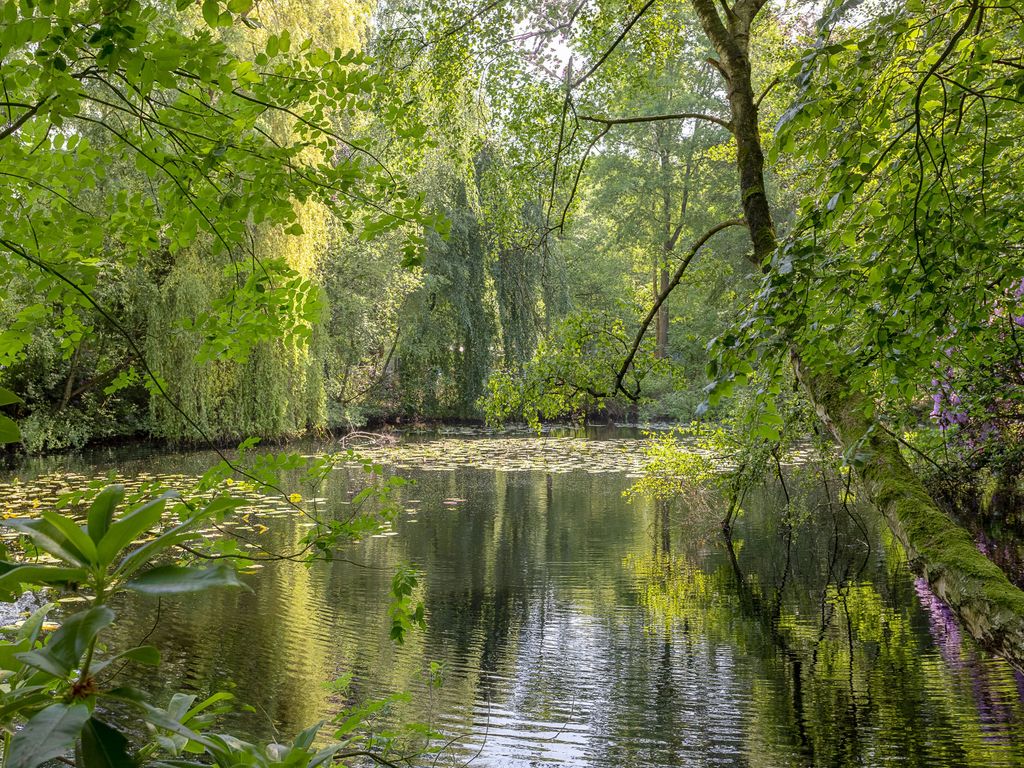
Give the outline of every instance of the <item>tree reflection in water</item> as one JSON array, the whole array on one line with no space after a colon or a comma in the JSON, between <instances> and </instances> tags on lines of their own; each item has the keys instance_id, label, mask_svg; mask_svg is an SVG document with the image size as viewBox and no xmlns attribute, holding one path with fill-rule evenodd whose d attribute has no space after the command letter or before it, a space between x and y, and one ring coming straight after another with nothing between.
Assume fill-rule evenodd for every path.
<instances>
[{"instance_id":1,"label":"tree reflection in water","mask_svg":"<svg viewBox=\"0 0 1024 768\"><path fill-rule=\"evenodd\" d=\"M673 552L664 521L668 513L660 508L651 556L627 558L653 631L662 634L666 644L697 636L737 647L755 663L746 753L752 765L878 765L887 763L980 766L1018 764L1005 736L1024 733L1024 677L1005 664L995 663L962 637L949 609L934 597L921 580L910 579L900 551L884 529L866 527L866 516L840 507L824 489L809 504L815 512L789 524L788 490L781 485L754 498L730 535L721 536L719 556L704 557L682 548ZM923 653L922 622L940 655ZM917 600L906 600L908 587ZM679 532L685 542L693 533Z\"/></svg>"}]
</instances>

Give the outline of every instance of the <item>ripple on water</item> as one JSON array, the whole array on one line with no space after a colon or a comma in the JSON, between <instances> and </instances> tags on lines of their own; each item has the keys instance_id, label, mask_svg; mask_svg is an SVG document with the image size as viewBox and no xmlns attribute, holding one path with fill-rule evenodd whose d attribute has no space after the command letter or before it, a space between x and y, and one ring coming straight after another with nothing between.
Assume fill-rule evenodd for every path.
<instances>
[{"instance_id":1,"label":"ripple on water","mask_svg":"<svg viewBox=\"0 0 1024 768\"><path fill-rule=\"evenodd\" d=\"M412 690L413 701L395 707L393 715L430 721L452 740L441 766L458 757L477 766L645 766L1000 766L1024 766L1024 679L965 640L942 607L898 565L900 556L878 522L865 513L873 558L864 566L860 527L828 515L810 515L798 525L790 558L771 517L781 504L771 489L752 499L736 530L736 565L713 538L691 539L673 512L621 497L637 464L634 444L518 439L514 442L444 441L409 447L400 457L417 481L402 504L414 520L399 518L392 535L351 546L343 555L362 564L270 564L246 578L255 591L210 593L163 602L151 641L164 650L165 668L159 681L135 671L136 681L164 694L182 688L203 693L226 685L258 711L232 723L257 739L289 734L358 700ZM388 640L388 585L399 562L413 563L424 572L419 589L430 622L398 648ZM133 597L121 610L135 620L116 630L112 644L135 642L158 618L153 601ZM304 522L279 509L260 518L270 527L261 542L282 547L298 541ZM185 478L192 457L166 457L135 467L155 478ZM326 508L340 510L348 497L342 472L316 496ZM831 571L861 574L837 589L819 553L838 552ZM321 683L341 675L352 678L346 690L329 691ZM783 562L793 564L782 595L775 599ZM430 662L441 663L442 687L430 686ZM99 466L60 482L72 484L103 473ZM26 502L32 495L23 483L13 498ZM447 453L443 470L431 454ZM60 485L52 476L41 488Z\"/></svg>"}]
</instances>

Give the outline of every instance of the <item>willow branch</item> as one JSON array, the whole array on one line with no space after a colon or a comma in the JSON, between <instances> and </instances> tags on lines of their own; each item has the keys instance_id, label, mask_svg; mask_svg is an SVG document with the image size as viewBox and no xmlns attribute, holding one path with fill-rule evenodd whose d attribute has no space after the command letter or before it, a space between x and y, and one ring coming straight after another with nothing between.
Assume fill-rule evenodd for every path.
<instances>
[{"instance_id":1,"label":"willow branch","mask_svg":"<svg viewBox=\"0 0 1024 768\"><path fill-rule=\"evenodd\" d=\"M387 370L396 350L401 334L400 327L396 332L396 334L385 359L380 369L380 374L373 377L368 385L351 396L342 398L340 403L347 404L357 400L368 393L373 389L384 381L387 376L388 370Z\"/></svg>"},{"instance_id":2,"label":"willow branch","mask_svg":"<svg viewBox=\"0 0 1024 768\"><path fill-rule=\"evenodd\" d=\"M145 354L134 335L106 309L84 288L62 272L44 261L41 257L34 256L25 248L15 242L0 236L0 246L16 256L67 285L70 289L81 296L90 307L100 315L114 331L124 339L144 375L149 379L157 392L180 417L199 434L202 440L207 443L218 458L229 468L246 479L261 484L279 494L289 506L309 518L309 513L296 503L291 501L283 489L274 484L264 482L230 460L203 427L185 411L179 402L170 396L161 380L149 365ZM258 548L269 553L265 548L257 544ZM236 538L244 538L234 532Z\"/></svg>"}]
</instances>

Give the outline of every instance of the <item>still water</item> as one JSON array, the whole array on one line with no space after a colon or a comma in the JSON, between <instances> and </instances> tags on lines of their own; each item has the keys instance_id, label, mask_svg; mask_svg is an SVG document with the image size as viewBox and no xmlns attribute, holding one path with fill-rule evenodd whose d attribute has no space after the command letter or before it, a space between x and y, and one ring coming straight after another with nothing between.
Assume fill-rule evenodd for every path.
<instances>
[{"instance_id":1,"label":"still water","mask_svg":"<svg viewBox=\"0 0 1024 768\"><path fill-rule=\"evenodd\" d=\"M134 600L121 608L133 618L129 629L116 629L112 644L139 642L144 634L163 651L165 690L230 691L256 709L232 724L255 739L284 738L355 703L410 691L382 714L382 723L419 720L444 733L449 743L442 755L421 759L421 765L532 766L1024 766L1024 677L964 639L947 610L907 570L898 547L872 512L840 505L813 467L791 468L786 491L797 500L788 527L780 518L785 491L773 486L748 499L729 548L715 531L720 512L623 496L639 466L639 443L620 437L598 441L517 438L410 443L406 460L392 459L415 484L403 489L403 510L392 533L346 547L343 561L327 564L270 563L246 578L253 592L217 591L177 600ZM209 454L169 454L132 458L112 455L48 461L21 468L21 490L118 471L121 476L165 477L179 484L211 465ZM426 606L427 626L398 647L388 639L388 586L398 563L411 563L423 573L419 595ZM269 516L258 543L274 550L294 546L306 531L302 517ZM342 510L359 474L341 471L319 491L323 508ZM134 680L160 692L161 681L142 677ZM331 689L323 683L340 678L349 686Z\"/></svg>"}]
</instances>

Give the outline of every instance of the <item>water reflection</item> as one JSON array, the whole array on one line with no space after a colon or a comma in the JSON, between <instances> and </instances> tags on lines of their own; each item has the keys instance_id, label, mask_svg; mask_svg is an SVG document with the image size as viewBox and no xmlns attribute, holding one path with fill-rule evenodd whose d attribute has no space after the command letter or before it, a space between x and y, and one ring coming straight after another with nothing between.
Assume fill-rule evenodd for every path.
<instances>
[{"instance_id":1,"label":"water reflection","mask_svg":"<svg viewBox=\"0 0 1024 768\"><path fill-rule=\"evenodd\" d=\"M1024 681L1005 664L980 652L958 632L946 609L907 573L897 546L872 514L835 505L817 480L791 478L790 493L801 493L803 513L784 521L782 490L771 488L748 500L728 546L679 507L621 497L630 480L621 473L502 471L458 468L439 472L415 470L397 536L374 538L348 549L349 562L316 565L270 564L249 579L254 593L219 592L159 603L138 599L124 607L138 619L115 643L135 641L153 626L151 641L165 650L169 687L206 691L227 686L258 709L234 723L257 738L285 736L359 698L412 690L414 699L395 708L392 716L428 721L456 739L440 765L458 759L484 766L588 765L597 766L1008 766L1024 764ZM409 561L426 572L422 591L430 623L399 648L388 641L387 588L394 566ZM294 545L305 531L297 518L277 518L264 539L275 547ZM139 465L152 473L190 473L203 459L164 456ZM348 673L354 682L342 700L321 683ZM323 493L329 504L345 497L346 479L340 474ZM429 686L431 661L443 664L441 689Z\"/></svg>"}]
</instances>

